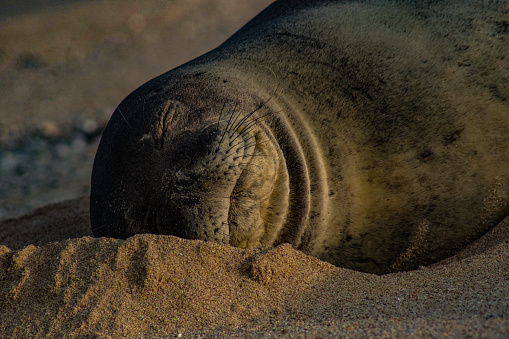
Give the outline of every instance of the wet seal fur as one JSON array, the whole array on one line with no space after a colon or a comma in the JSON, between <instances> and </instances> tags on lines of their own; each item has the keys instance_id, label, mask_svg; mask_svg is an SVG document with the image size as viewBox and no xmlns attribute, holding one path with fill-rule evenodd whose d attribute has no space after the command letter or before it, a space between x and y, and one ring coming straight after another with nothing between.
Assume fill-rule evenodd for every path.
<instances>
[{"instance_id":1,"label":"wet seal fur","mask_svg":"<svg viewBox=\"0 0 509 339\"><path fill-rule=\"evenodd\" d=\"M411 269L446 258L487 231L509 214L509 42L508 3L504 1L469 1L276 1L218 48L150 81L131 93L116 109L103 134L93 167L91 195L91 220L94 236L126 238L138 233L158 233L248 247L270 247L284 242L333 264L367 272L380 273Z\"/></svg>"}]
</instances>

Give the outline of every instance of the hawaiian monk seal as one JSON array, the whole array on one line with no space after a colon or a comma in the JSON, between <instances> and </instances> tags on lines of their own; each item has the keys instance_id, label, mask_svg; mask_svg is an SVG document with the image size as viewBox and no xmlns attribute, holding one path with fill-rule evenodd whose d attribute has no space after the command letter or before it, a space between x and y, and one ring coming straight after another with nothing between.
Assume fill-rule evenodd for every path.
<instances>
[{"instance_id":1,"label":"hawaiian monk seal","mask_svg":"<svg viewBox=\"0 0 509 339\"><path fill-rule=\"evenodd\" d=\"M116 109L103 134L93 167L91 197L91 219L94 235L124 238L140 233L161 233L246 247L264 247L286 242L312 255L342 267L377 273L411 269L443 259L493 227L509 213L509 41L508 2L457 1L276 1L218 48L150 81L131 93Z\"/></svg>"}]
</instances>

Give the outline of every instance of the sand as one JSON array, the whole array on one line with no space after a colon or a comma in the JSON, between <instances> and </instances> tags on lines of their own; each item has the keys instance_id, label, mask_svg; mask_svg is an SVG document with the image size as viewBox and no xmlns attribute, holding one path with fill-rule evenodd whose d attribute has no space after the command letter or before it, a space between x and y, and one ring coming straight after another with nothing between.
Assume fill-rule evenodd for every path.
<instances>
[{"instance_id":1,"label":"sand","mask_svg":"<svg viewBox=\"0 0 509 339\"><path fill-rule=\"evenodd\" d=\"M96 136L122 98L143 82L216 46L264 7L271 0L243 2L215 0L203 7L201 1L122 1L105 0L78 2L0 19L0 172L2 183L15 183L0 186L0 338L85 338L298 337L457 337L509 338L509 223L508 219L456 255L441 262L415 271L379 276L338 268L283 245L273 249L243 249L168 236L141 235L125 240L91 238L87 192ZM32 210L49 202L84 196ZM21 183L35 178L35 183L21 187ZM34 146L25 146L28 139L35 140ZM59 154L55 159L48 156L55 150ZM34 211L19 218L10 218L27 212ZM32 172L24 167L38 169Z\"/></svg>"},{"instance_id":2,"label":"sand","mask_svg":"<svg viewBox=\"0 0 509 339\"><path fill-rule=\"evenodd\" d=\"M456 337L474 337L505 338L509 336L509 218L458 254L442 262L414 271L379 276L336 267L295 250L287 243L276 248L247 250L195 240L186 240L171 236L139 235L126 240L89 237L88 200L84 197L43 208L21 218L6 220L0 226L0 274L0 337L5 338L38 337L65 338L102 337L157 338L218 336L241 337Z\"/></svg>"}]
</instances>

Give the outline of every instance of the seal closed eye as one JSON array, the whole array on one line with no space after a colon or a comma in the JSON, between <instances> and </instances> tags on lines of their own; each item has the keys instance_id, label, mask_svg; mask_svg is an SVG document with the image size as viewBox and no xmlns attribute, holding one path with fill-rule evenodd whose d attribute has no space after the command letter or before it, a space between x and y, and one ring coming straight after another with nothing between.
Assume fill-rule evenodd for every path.
<instances>
[{"instance_id":1,"label":"seal closed eye","mask_svg":"<svg viewBox=\"0 0 509 339\"><path fill-rule=\"evenodd\" d=\"M123 100L112 116L101 139L92 172L91 217L94 236L125 238L138 233L168 234L244 247L267 247L286 242L303 251L339 266L377 274L414 268L444 259L486 232L509 214L509 87L505 85L509 78L509 36L495 24L505 17L496 1L478 7L474 0L445 2L321 1L276 1L218 48L144 84Z\"/></svg>"}]
</instances>

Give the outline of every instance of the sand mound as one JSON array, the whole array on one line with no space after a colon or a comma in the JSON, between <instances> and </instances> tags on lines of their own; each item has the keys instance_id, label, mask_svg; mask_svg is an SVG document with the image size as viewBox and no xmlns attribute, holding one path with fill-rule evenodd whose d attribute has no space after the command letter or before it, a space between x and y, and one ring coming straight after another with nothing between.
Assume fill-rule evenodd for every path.
<instances>
[{"instance_id":1,"label":"sand mound","mask_svg":"<svg viewBox=\"0 0 509 339\"><path fill-rule=\"evenodd\" d=\"M329 336L345 335L438 336L446 334L458 337L483 335L505 337L509 334L509 224L507 220L459 254L443 262L416 271L379 276L338 268L297 251L288 245L266 250L245 250L201 241L185 240L170 236L141 235L125 240L84 237L67 240L63 239L88 232L87 201L83 198L42 208L30 215L1 223L0 243L17 249L28 243L43 244L48 241L61 240L41 246L29 245L17 252L0 245L0 336L4 338L37 337L142 337L219 335L242 336ZM23 233L22 237L5 236Z\"/></svg>"}]
</instances>

